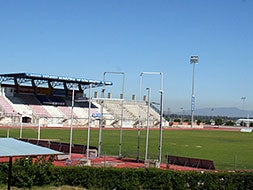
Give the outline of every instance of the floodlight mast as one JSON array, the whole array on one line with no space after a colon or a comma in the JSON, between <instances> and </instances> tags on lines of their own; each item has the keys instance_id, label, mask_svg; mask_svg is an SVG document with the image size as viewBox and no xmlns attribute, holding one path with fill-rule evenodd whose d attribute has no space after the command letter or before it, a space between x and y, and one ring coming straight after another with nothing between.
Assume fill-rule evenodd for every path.
<instances>
[{"instance_id":1,"label":"floodlight mast","mask_svg":"<svg viewBox=\"0 0 253 190\"><path fill-rule=\"evenodd\" d=\"M243 112L242 116L243 114L242 118L244 119L245 116L246 118L245 109L244 111L244 106L246 98L246 96L242 96L241 98L242 102L242 110ZM245 123L243 123L243 126L245 126Z\"/></svg>"},{"instance_id":2,"label":"floodlight mast","mask_svg":"<svg viewBox=\"0 0 253 190\"><path fill-rule=\"evenodd\" d=\"M193 128L194 120L195 103L195 99L194 88L194 79L195 65L198 64L198 56L196 55L194 55L190 57L190 62L193 66L192 82L192 88L191 103L191 128Z\"/></svg>"}]
</instances>

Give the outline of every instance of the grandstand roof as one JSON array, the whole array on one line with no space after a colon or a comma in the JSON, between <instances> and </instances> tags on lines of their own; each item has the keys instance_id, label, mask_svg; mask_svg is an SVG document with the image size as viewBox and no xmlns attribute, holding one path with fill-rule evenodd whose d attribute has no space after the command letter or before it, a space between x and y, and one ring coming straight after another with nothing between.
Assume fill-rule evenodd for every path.
<instances>
[{"instance_id":1,"label":"grandstand roof","mask_svg":"<svg viewBox=\"0 0 253 190\"><path fill-rule=\"evenodd\" d=\"M16 85L21 85L26 83L30 83L30 85L38 87L42 85L49 84L53 88L62 85L71 88L74 86L72 85L77 85L83 90L88 88L91 83L93 87L97 87L105 85L112 85L112 82L108 81L91 80L82 78L76 78L64 76L51 75L45 74L25 73L13 73L11 74L0 74L0 84L8 83L12 83Z\"/></svg>"}]
</instances>

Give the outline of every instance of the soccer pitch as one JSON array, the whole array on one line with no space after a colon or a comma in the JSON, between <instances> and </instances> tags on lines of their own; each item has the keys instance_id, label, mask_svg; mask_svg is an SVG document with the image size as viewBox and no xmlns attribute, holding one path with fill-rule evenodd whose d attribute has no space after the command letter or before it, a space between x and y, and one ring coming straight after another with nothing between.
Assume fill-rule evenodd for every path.
<instances>
[{"instance_id":1,"label":"soccer pitch","mask_svg":"<svg viewBox=\"0 0 253 190\"><path fill-rule=\"evenodd\" d=\"M253 155L252 151L253 143L253 133L243 133L236 131L189 130L163 130L162 159L164 163L166 162L165 155L167 154L175 156L187 157L213 160L216 168L220 170L234 170L235 168L238 170L253 170ZM119 137L120 131L113 129L104 129L102 135L102 146L101 155L113 155L117 156L119 153ZM124 129L122 139L122 156L127 157L136 158L138 150L138 130L128 130ZM69 129L41 128L41 139L51 139L62 142L69 142L70 131ZM153 159L158 159L159 130L150 130L149 137L148 158ZM73 129L73 144L87 144L87 129ZM141 129L140 134L139 149L140 159L144 159L146 138L146 131ZM33 128L23 128L22 138L37 138L37 129ZM92 129L90 133L90 146L98 146L98 139L99 133L98 129ZM19 128L11 128L9 132L10 137L17 138L19 137ZM7 133L7 128L0 128L0 137L6 137Z\"/></svg>"}]
</instances>

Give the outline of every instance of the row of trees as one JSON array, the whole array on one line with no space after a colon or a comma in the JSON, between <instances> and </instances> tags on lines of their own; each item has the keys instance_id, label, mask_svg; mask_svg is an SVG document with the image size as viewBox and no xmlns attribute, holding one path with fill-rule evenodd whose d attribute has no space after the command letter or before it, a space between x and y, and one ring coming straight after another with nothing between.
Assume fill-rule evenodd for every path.
<instances>
[{"instance_id":1,"label":"row of trees","mask_svg":"<svg viewBox=\"0 0 253 190\"><path fill-rule=\"evenodd\" d=\"M229 117L223 116L195 116L195 118L197 122L198 126L201 123L203 123L207 125L219 125L234 126L236 125L236 121L240 118ZM188 122L189 124L191 120L191 116L189 115L185 115L171 114L169 115L165 115L165 118L168 120L166 121L176 122L180 122L178 123L184 122ZM246 123L241 121L240 126L246 126ZM253 127L253 123L250 123L249 126L252 127Z\"/></svg>"}]
</instances>

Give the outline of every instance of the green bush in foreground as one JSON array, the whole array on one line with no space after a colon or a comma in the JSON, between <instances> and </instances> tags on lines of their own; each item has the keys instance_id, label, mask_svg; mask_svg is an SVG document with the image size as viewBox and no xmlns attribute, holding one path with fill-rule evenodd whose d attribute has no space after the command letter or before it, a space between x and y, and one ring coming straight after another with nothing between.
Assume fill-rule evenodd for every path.
<instances>
[{"instance_id":1,"label":"green bush in foreground","mask_svg":"<svg viewBox=\"0 0 253 190\"><path fill-rule=\"evenodd\" d=\"M36 186L67 186L80 187L88 189L118 189L116 190L125 189L218 189L222 190L229 189L253 189L253 172L223 172L219 173L213 172L188 172L153 169L147 169L143 168L139 169L123 168L105 168L83 167L72 166L66 167L56 167L52 165L50 159L49 161L42 157L42 158L35 161L30 158L24 158L16 161L13 165L13 172L12 185L16 187L30 188ZM0 185L7 184L8 168L8 164L0 164Z\"/></svg>"}]
</instances>

